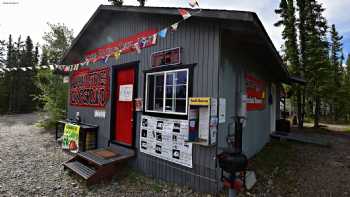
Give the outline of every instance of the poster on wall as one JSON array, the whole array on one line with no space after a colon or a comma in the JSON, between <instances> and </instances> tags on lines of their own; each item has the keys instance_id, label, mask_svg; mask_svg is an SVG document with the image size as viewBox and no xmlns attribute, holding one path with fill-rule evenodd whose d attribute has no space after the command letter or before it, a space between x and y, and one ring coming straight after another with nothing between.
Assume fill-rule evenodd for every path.
<instances>
[{"instance_id":1,"label":"poster on wall","mask_svg":"<svg viewBox=\"0 0 350 197\"><path fill-rule=\"evenodd\" d=\"M70 124L66 124L64 128L64 131L62 145L62 149L67 149L74 153L77 153L79 149L79 134L80 126L78 125Z\"/></svg>"},{"instance_id":2,"label":"poster on wall","mask_svg":"<svg viewBox=\"0 0 350 197\"><path fill-rule=\"evenodd\" d=\"M246 106L247 111L262 110L265 108L266 102L266 91L265 82L256 78L254 75L250 74L246 74L245 76L246 86L246 96L245 100Z\"/></svg>"},{"instance_id":3,"label":"poster on wall","mask_svg":"<svg viewBox=\"0 0 350 197\"><path fill-rule=\"evenodd\" d=\"M109 99L110 93L110 70L108 66L104 68L94 69L86 68L73 72L73 73L70 79L70 105L74 106L89 107L100 108L104 108L107 103Z\"/></svg>"},{"instance_id":4,"label":"poster on wall","mask_svg":"<svg viewBox=\"0 0 350 197\"><path fill-rule=\"evenodd\" d=\"M188 138L188 121L186 120L167 119L149 116L142 116L141 118L140 143L140 152L160 158L164 160L188 167L192 169L192 144L185 142Z\"/></svg>"}]
</instances>

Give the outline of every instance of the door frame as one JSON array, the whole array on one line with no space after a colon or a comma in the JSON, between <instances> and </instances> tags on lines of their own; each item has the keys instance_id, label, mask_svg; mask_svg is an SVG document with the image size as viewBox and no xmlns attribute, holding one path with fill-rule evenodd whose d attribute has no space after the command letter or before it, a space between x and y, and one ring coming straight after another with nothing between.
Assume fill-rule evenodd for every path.
<instances>
[{"instance_id":1,"label":"door frame","mask_svg":"<svg viewBox=\"0 0 350 197\"><path fill-rule=\"evenodd\" d=\"M136 149L136 137L137 115L135 110L134 109L133 116L133 127L132 131L133 135L132 145L125 144L121 142L117 142L115 139L115 135L116 121L115 123L116 115L116 99L114 99L116 96L116 80L117 72L120 70L129 68L133 68L135 72L134 78L133 97L133 107L135 107L134 99L138 97L138 85L139 65L139 61L133 61L135 62L124 63L126 64L115 65L111 66L112 70L112 76L111 81L112 79L111 88L111 104L110 131L110 143L120 145L129 148Z\"/></svg>"},{"instance_id":2,"label":"door frame","mask_svg":"<svg viewBox=\"0 0 350 197\"><path fill-rule=\"evenodd\" d=\"M276 131L276 127L277 113L276 114L277 110L277 88L275 84L271 82L270 93L272 96L272 104L270 106L270 133L272 133Z\"/></svg>"}]
</instances>

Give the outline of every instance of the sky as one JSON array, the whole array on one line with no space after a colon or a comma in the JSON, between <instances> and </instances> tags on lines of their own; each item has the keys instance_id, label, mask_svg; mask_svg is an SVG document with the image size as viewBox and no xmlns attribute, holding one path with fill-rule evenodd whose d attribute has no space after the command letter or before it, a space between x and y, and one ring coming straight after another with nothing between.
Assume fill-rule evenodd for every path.
<instances>
[{"instance_id":1,"label":"sky","mask_svg":"<svg viewBox=\"0 0 350 197\"><path fill-rule=\"evenodd\" d=\"M35 43L42 43L42 35L49 30L47 23L63 23L74 30L74 35L77 35L88 20L100 4L109 4L108 0L16 0L0 0L0 40L7 40L10 33L16 38L20 35L24 38L29 35ZM224 9L250 11L256 12L263 23L267 31L274 43L278 51L283 43L281 36L281 28L274 27L274 23L278 20L278 16L273 12L278 7L280 0L198 0L201 8L218 9ZM345 55L350 54L350 15L348 11L350 7L350 0L318 0L323 4L326 9L324 13L330 24L335 24L338 30L344 36L344 40L343 38ZM146 6L184 7L188 7L188 0L147 0ZM138 5L137 0L124 0L124 5Z\"/></svg>"}]
</instances>

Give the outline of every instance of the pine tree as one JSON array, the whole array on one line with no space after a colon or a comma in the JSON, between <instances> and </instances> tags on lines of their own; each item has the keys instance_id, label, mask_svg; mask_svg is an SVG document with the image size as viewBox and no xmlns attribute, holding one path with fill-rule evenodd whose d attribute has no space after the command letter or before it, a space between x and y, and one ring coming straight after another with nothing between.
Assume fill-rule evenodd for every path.
<instances>
[{"instance_id":1,"label":"pine tree","mask_svg":"<svg viewBox=\"0 0 350 197\"><path fill-rule=\"evenodd\" d=\"M123 4L123 0L109 0L107 1L111 2L112 5L117 6L122 6Z\"/></svg>"},{"instance_id":2,"label":"pine tree","mask_svg":"<svg viewBox=\"0 0 350 197\"><path fill-rule=\"evenodd\" d=\"M331 110L333 117L334 121L337 121L339 117L338 117L343 107L342 90L344 71L343 66L342 39L343 37L339 35L334 24L333 24L331 28L330 35L331 33L330 54L330 61L331 65L330 76L330 80L328 84L329 90L333 92L333 94L330 94L330 102Z\"/></svg>"},{"instance_id":3,"label":"pine tree","mask_svg":"<svg viewBox=\"0 0 350 197\"><path fill-rule=\"evenodd\" d=\"M279 9L275 10L276 14L280 14L281 20L274 25L278 27L283 26L284 28L282 34L282 36L285 41L284 47L285 59L287 63L289 70L292 74L296 76L301 77L301 67L299 59L299 53L297 40L296 17L296 12L294 4L294 0L281 0ZM292 88L297 90L296 98L297 102L297 114L299 122L299 127L303 127L303 115L302 104L301 87L296 85Z\"/></svg>"},{"instance_id":4,"label":"pine tree","mask_svg":"<svg viewBox=\"0 0 350 197\"><path fill-rule=\"evenodd\" d=\"M146 0L136 0L139 2L140 6L140 7L144 7L145 5Z\"/></svg>"}]
</instances>

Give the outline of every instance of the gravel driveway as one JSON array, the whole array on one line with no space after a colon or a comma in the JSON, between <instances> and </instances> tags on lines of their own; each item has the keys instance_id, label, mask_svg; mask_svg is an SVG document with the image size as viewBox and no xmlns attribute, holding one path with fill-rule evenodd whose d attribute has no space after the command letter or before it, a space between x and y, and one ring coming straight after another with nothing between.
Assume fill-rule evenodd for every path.
<instances>
[{"instance_id":1,"label":"gravel driveway","mask_svg":"<svg viewBox=\"0 0 350 197\"><path fill-rule=\"evenodd\" d=\"M69 154L62 152L61 148L54 140L54 136L52 132L45 131L34 126L39 118L38 114L27 114L23 115L16 115L0 116L0 197L5 196L99 196L107 197L112 196L196 196L209 196L211 195L194 193L188 189L150 179L130 170L125 172L125 176L115 178L111 183L101 184L88 188L81 179L74 176L69 176L67 172L63 171L62 163L70 158ZM350 196L350 135L315 134L330 141L333 147L325 148L311 145L295 143L289 143L295 155L288 157L288 165L284 171L284 176L291 177L290 182L282 181L266 173L258 178L258 182L254 189L248 193L243 193L239 196L337 196ZM219 196L226 196L225 191ZM256 170L262 169L259 165ZM288 186L292 188L287 190Z\"/></svg>"}]
</instances>

